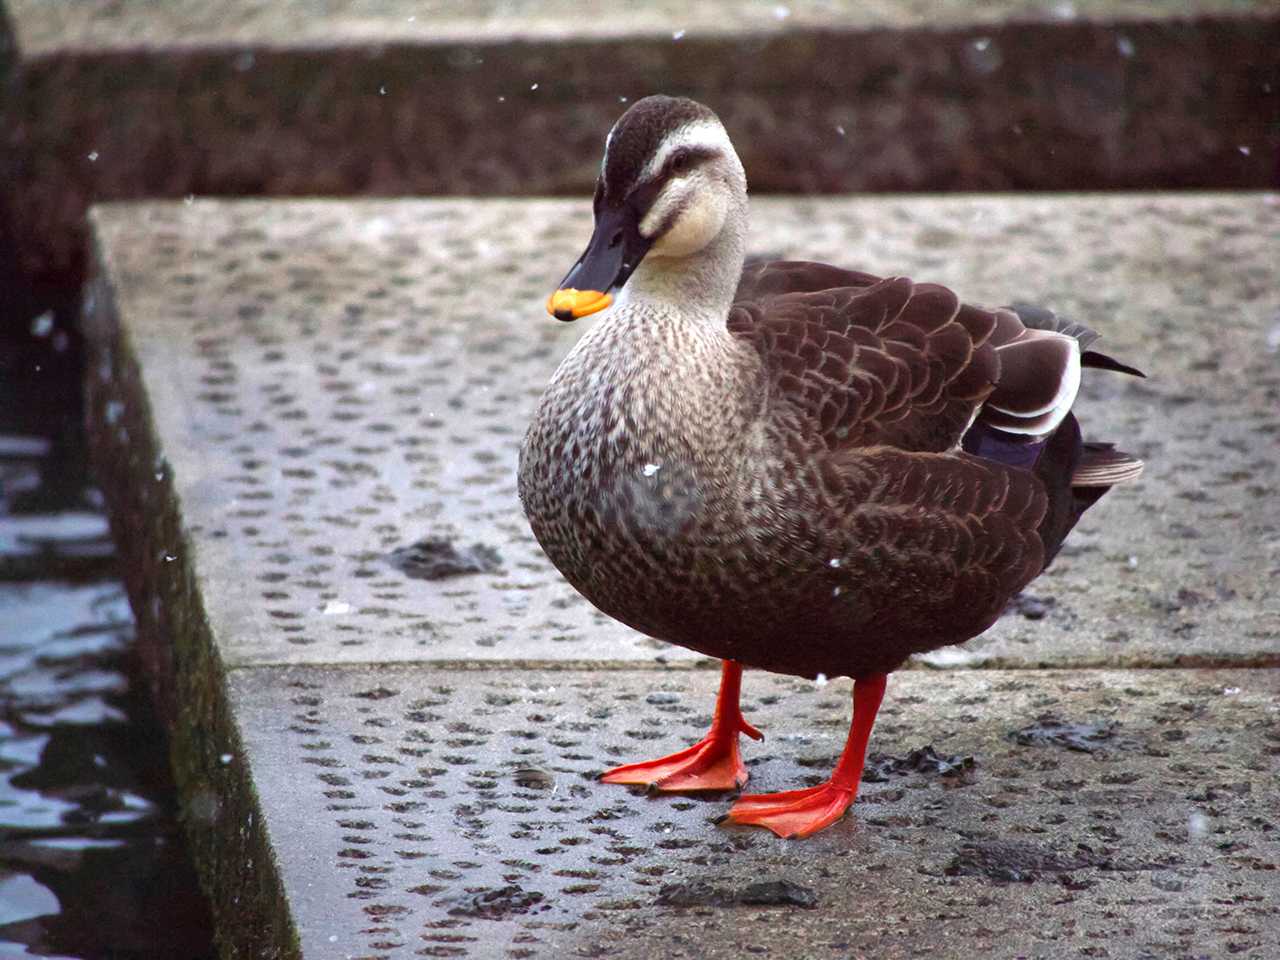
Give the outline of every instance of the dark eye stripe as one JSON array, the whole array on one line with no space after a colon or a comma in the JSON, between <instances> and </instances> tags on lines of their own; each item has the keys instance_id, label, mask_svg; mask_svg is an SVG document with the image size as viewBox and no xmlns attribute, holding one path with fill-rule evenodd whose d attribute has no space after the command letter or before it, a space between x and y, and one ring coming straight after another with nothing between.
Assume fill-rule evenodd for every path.
<instances>
[{"instance_id":1,"label":"dark eye stripe","mask_svg":"<svg viewBox=\"0 0 1280 960\"><path fill-rule=\"evenodd\" d=\"M665 218L653 235L655 240L662 237L668 233L689 205L687 196L684 202L677 205L674 209L670 210Z\"/></svg>"},{"instance_id":2,"label":"dark eye stripe","mask_svg":"<svg viewBox=\"0 0 1280 960\"><path fill-rule=\"evenodd\" d=\"M652 180L642 183L631 192L627 199L627 204L634 212L638 224L643 219L661 191L667 179L666 177L659 177Z\"/></svg>"},{"instance_id":3,"label":"dark eye stripe","mask_svg":"<svg viewBox=\"0 0 1280 960\"><path fill-rule=\"evenodd\" d=\"M710 147L681 147L674 151L667 159L662 170L656 179L664 181L674 174L676 165L683 161L683 171L687 172L718 155L720 150Z\"/></svg>"},{"instance_id":4,"label":"dark eye stripe","mask_svg":"<svg viewBox=\"0 0 1280 960\"><path fill-rule=\"evenodd\" d=\"M673 177L672 162L675 157L674 153L666 161L661 171L653 178L637 185L627 197L627 203L635 213L637 221L642 220L665 185ZM719 150L707 146L706 148L680 148L679 152L685 153L688 158L687 171L691 171L699 165L719 155Z\"/></svg>"}]
</instances>

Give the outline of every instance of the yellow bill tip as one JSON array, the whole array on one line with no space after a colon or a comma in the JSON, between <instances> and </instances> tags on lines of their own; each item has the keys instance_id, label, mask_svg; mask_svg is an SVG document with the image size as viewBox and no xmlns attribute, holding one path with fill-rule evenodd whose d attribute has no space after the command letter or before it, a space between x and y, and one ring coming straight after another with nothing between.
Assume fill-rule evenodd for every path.
<instances>
[{"instance_id":1,"label":"yellow bill tip","mask_svg":"<svg viewBox=\"0 0 1280 960\"><path fill-rule=\"evenodd\" d=\"M570 287L554 291L547 300L547 312L559 319L564 321L581 318L607 308L613 301L611 293L592 290L577 290Z\"/></svg>"}]
</instances>

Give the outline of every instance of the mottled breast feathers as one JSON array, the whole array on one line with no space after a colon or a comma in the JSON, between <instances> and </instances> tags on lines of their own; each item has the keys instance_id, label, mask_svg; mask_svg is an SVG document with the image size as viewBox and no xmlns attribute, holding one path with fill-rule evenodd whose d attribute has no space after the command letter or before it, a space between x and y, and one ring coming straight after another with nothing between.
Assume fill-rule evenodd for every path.
<instances>
[{"instance_id":1,"label":"mottled breast feathers","mask_svg":"<svg viewBox=\"0 0 1280 960\"><path fill-rule=\"evenodd\" d=\"M815 427L827 450L884 445L918 453L953 450L980 405L991 394L999 378L1000 360L991 341L1004 313L960 303L954 292L935 284L917 284L903 277L884 279L815 263L776 261L747 267L728 318L729 331L757 348L775 395Z\"/></svg>"}]
</instances>

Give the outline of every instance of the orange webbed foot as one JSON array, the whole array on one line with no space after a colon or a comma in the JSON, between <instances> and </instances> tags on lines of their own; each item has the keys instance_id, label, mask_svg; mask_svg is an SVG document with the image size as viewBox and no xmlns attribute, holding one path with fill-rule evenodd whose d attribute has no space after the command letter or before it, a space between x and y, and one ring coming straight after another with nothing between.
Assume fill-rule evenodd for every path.
<instances>
[{"instance_id":1,"label":"orange webbed foot","mask_svg":"<svg viewBox=\"0 0 1280 960\"><path fill-rule=\"evenodd\" d=\"M770 794L742 795L724 818L730 822L765 827L784 839L810 836L837 821L854 802L864 765L868 740L885 691L886 675L874 674L855 679L853 695L853 716L845 748L830 779L817 787Z\"/></svg>"},{"instance_id":2,"label":"orange webbed foot","mask_svg":"<svg viewBox=\"0 0 1280 960\"><path fill-rule=\"evenodd\" d=\"M641 785L663 792L732 790L744 785L749 775L739 756L738 737L741 732L757 740L763 739L763 734L743 718L739 706L742 666L726 659L722 665L722 678L710 731L703 740L684 750L655 760L624 765L611 769L601 776L602 782Z\"/></svg>"},{"instance_id":3,"label":"orange webbed foot","mask_svg":"<svg viewBox=\"0 0 1280 960\"><path fill-rule=\"evenodd\" d=\"M676 753L655 760L628 764L611 769L601 776L602 782L641 785L664 792L732 790L742 786L748 780L748 773L739 755L737 729L725 735L714 729L702 741ZM762 733L742 720L741 731L756 739L762 739Z\"/></svg>"},{"instance_id":4,"label":"orange webbed foot","mask_svg":"<svg viewBox=\"0 0 1280 960\"><path fill-rule=\"evenodd\" d=\"M829 781L816 787L770 794L751 794L741 796L726 815L728 822L765 827L784 839L808 837L839 820L854 800L856 789L837 785Z\"/></svg>"}]
</instances>

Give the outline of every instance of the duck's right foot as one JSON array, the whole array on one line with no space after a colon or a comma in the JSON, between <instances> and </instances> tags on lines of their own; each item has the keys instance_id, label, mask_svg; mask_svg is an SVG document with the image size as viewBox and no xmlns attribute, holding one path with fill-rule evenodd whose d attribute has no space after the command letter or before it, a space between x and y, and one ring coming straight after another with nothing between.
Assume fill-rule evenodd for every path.
<instances>
[{"instance_id":1,"label":"duck's right foot","mask_svg":"<svg viewBox=\"0 0 1280 960\"><path fill-rule=\"evenodd\" d=\"M703 791L720 791L736 789L746 783L748 774L739 754L737 728L730 733L723 733L713 728L706 738L689 748L659 759L620 766L608 771L601 776L602 782L642 785L661 792ZM741 730L756 739L761 739L763 734L742 720Z\"/></svg>"}]
</instances>

